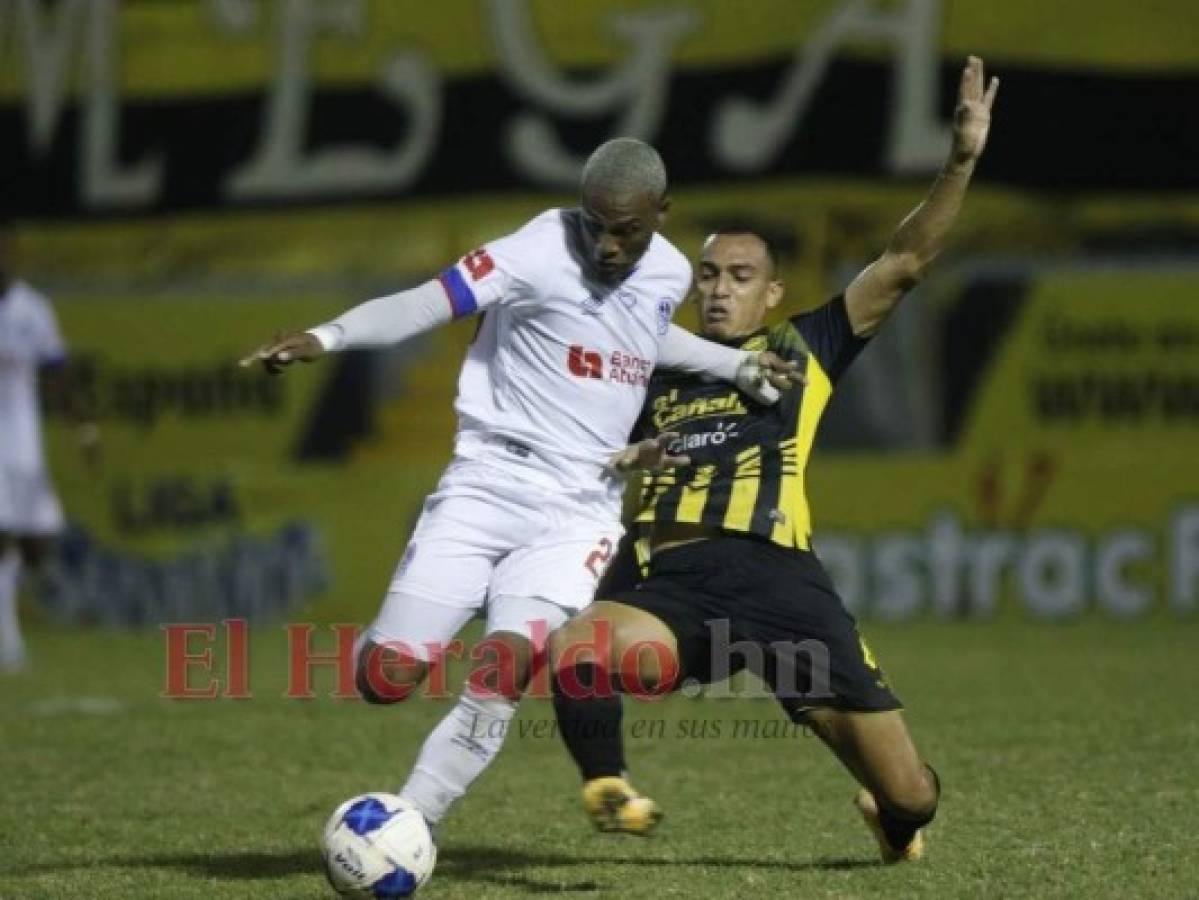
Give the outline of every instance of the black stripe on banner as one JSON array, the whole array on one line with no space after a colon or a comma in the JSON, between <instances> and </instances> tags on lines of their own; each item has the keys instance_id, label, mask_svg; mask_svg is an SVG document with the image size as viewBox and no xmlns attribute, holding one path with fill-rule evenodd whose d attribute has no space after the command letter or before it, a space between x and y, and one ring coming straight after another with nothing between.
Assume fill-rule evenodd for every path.
<instances>
[{"instance_id":1,"label":"black stripe on banner","mask_svg":"<svg viewBox=\"0 0 1199 900\"><path fill-rule=\"evenodd\" d=\"M31 151L24 103L0 105L0 162L10 212L25 218L343 203L540 189L522 174L509 157L507 137L515 115L539 111L504 80L490 73L445 82L442 98L442 123L434 151L414 182L405 188L356 196L335 188L315 197L232 200L226 191L231 174L254 155L267 110L267 92L127 102L121 105L118 158L125 166L152 157L162 160L163 181L152 202L116 211L86 205L81 188L81 113L77 104L65 107L46 153ZM1037 190L1199 190L1199 116L1188 114L1199 91L1199 71L1177 75L1095 71L1075 72L991 65L1003 81L988 149L978 179ZM725 101L741 96L767 101L776 96L791 62L775 60L724 69L677 71L671 78L668 104L654 141L664 153L674 185L743 181L790 176L890 177L885 160L893 69L883 62L838 60L826 71L809 108L772 161L752 172L733 172L717 157L711 137L717 112ZM385 151L403 139L408 126L404 112L371 88L319 89L310 97L306 153L350 143ZM615 115L591 120L547 116L563 145L581 154L610 135ZM941 116L949 118L959 74L958 61L940 67Z\"/></svg>"}]
</instances>

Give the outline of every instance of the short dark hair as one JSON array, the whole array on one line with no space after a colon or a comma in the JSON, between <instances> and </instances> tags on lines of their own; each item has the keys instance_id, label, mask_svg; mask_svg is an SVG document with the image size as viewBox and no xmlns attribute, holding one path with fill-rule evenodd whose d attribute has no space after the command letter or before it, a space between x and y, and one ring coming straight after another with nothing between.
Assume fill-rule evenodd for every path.
<instances>
[{"instance_id":1,"label":"short dark hair","mask_svg":"<svg viewBox=\"0 0 1199 900\"><path fill-rule=\"evenodd\" d=\"M787 256L786 247L794 243L794 239L784 241L778 230L748 221L734 220L721 223L710 231L709 238L723 236L741 236L748 235L758 238L764 245L767 257L775 273L779 270L781 264Z\"/></svg>"}]
</instances>

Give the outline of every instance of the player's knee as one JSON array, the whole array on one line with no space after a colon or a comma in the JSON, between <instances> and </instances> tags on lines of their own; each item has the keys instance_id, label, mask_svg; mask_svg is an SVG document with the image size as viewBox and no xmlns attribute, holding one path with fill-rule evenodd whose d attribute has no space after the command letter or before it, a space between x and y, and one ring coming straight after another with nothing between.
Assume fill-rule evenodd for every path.
<instances>
[{"instance_id":1,"label":"player's knee","mask_svg":"<svg viewBox=\"0 0 1199 900\"><path fill-rule=\"evenodd\" d=\"M914 819L924 819L931 821L937 809L940 793L939 779L931 767L922 764L917 768L890 779L883 787L882 796L878 798L882 805L895 812Z\"/></svg>"},{"instance_id":2,"label":"player's knee","mask_svg":"<svg viewBox=\"0 0 1199 900\"><path fill-rule=\"evenodd\" d=\"M468 675L467 686L479 696L502 697L513 702L519 701L529 683L535 662L542 664L537 660L538 649L527 635L513 631L499 630L489 634L472 650L471 657L481 663Z\"/></svg>"},{"instance_id":3,"label":"player's knee","mask_svg":"<svg viewBox=\"0 0 1199 900\"><path fill-rule=\"evenodd\" d=\"M625 692L635 695L652 695L671 692L678 681L680 668L676 641L669 631L652 627L640 620L618 624L613 636L610 667Z\"/></svg>"},{"instance_id":4,"label":"player's knee","mask_svg":"<svg viewBox=\"0 0 1199 900\"><path fill-rule=\"evenodd\" d=\"M548 639L549 658L552 671L562 667L570 667L580 664L592 664L607 668L611 663L612 644L611 637L611 626L607 622L599 623L585 615L571 621L551 634Z\"/></svg>"},{"instance_id":5,"label":"player's knee","mask_svg":"<svg viewBox=\"0 0 1199 900\"><path fill-rule=\"evenodd\" d=\"M355 680L357 690L365 702L374 705L389 705L401 702L412 696L423 680L427 671L427 664L415 657L390 655L387 646L368 642L359 653L356 661Z\"/></svg>"}]
</instances>

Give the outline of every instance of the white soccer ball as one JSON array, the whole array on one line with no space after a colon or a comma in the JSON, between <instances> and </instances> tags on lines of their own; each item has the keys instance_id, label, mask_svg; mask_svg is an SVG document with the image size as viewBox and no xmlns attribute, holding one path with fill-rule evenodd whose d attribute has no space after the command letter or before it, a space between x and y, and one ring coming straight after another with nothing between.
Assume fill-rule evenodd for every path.
<instances>
[{"instance_id":1,"label":"white soccer ball","mask_svg":"<svg viewBox=\"0 0 1199 900\"><path fill-rule=\"evenodd\" d=\"M335 890L344 897L394 898L410 896L430 879L436 859L436 847L423 815L416 807L395 795L384 793L369 793L349 799L337 808L326 824L323 837L323 852L327 877Z\"/></svg>"}]
</instances>

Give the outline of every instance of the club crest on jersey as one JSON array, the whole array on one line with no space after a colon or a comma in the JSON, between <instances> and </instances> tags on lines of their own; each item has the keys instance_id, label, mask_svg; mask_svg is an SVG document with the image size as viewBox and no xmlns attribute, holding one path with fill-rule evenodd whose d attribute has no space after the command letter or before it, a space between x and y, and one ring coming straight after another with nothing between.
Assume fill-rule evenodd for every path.
<instances>
[{"instance_id":1,"label":"club crest on jersey","mask_svg":"<svg viewBox=\"0 0 1199 900\"><path fill-rule=\"evenodd\" d=\"M667 300L663 299L658 301L657 308L657 335L664 336L669 329L671 318L671 303Z\"/></svg>"}]
</instances>

